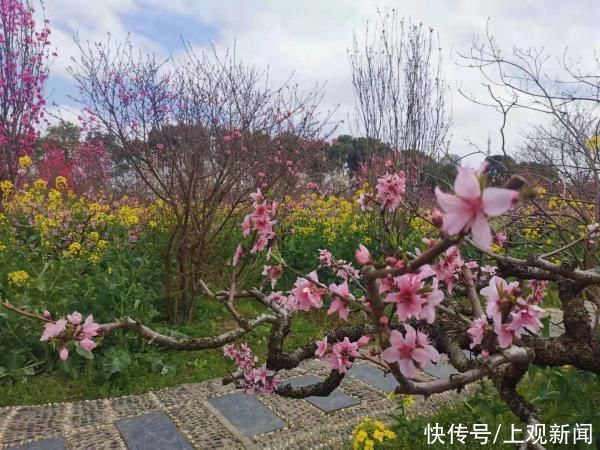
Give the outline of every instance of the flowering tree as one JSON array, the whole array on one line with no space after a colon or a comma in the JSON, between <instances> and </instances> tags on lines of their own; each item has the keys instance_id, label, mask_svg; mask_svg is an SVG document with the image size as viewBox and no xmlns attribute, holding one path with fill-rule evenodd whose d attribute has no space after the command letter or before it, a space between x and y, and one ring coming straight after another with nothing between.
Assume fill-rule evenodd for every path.
<instances>
[{"instance_id":1,"label":"flowering tree","mask_svg":"<svg viewBox=\"0 0 600 450\"><path fill-rule=\"evenodd\" d=\"M191 320L198 296L203 293L197 279L221 274L207 274L221 254L215 243L218 238L236 233L239 216L248 205L248 194L258 189L267 190L278 200L308 182L315 167L308 164L324 158L325 145L320 136L323 121L317 116L317 107L322 94L320 86L304 93L288 82L275 88L269 81L267 72L238 62L234 51L221 56L217 52L197 54L189 47L183 60L173 62L172 68L150 56L140 58L128 43L118 45L108 44L80 44L82 55L71 70L80 88L80 100L85 109L89 128L114 136L122 150L120 154L131 167L129 183L133 188L141 185L146 196L160 199L174 219L169 242L165 251L165 285L170 321ZM261 233L266 230L268 224L262 224Z\"/></svg>"},{"instance_id":2,"label":"flowering tree","mask_svg":"<svg viewBox=\"0 0 600 450\"><path fill-rule=\"evenodd\" d=\"M542 196L512 211L504 226L508 239L508 246L535 250L554 263L586 270L595 268L600 264L598 241L587 237L600 221L600 80L600 61L595 57L580 61L574 60L566 50L553 68L553 59L542 49L513 47L512 52L503 52L499 43L489 31L484 38L476 41L469 52L461 55L464 65L476 69L484 76L486 91L490 94L487 99L468 94L473 101L494 108L501 116L500 138L502 154L493 157L504 173L521 173L544 188ZM539 122L527 133L515 160L508 156L505 147L505 133L509 119L520 110L531 112L533 118L539 117ZM585 290L585 297L597 305L596 326L600 321L600 290L594 285Z\"/></svg>"},{"instance_id":3,"label":"flowering tree","mask_svg":"<svg viewBox=\"0 0 600 450\"><path fill-rule=\"evenodd\" d=\"M364 359L378 365L398 381L397 393L425 395L460 389L478 380L488 377L513 413L528 424L538 424L538 411L515 390L530 365L559 366L567 364L596 373L600 372L600 346L584 303L583 290L600 284L600 272L596 269L584 269L557 264L535 254L523 259L493 251L494 247L505 243L505 236L494 234L490 225L536 193L518 177L511 177L503 187L487 187L485 169L476 170L464 167L459 169L452 193L436 189L435 196L442 211L433 210L428 218L439 229L438 236L422 240L424 245L411 252L396 236L394 214L402 209L406 187L404 173L388 173L382 176L373 192L362 201L365 213L388 216L384 225L391 242L388 253L374 253L361 244L354 255L358 268L350 262L337 259L326 249L321 250L314 271L304 274L287 265L277 250L275 229L278 206L258 190L251 195L252 209L242 222L243 237L231 259L230 278L233 282L223 290L214 290L200 279L199 284L207 296L225 305L238 326L218 336L180 339L159 333L130 317L96 325L90 317L83 325L80 313L56 320L47 313L41 315L4 302L5 309L45 322L42 339L57 344L61 358L67 357L68 345L77 345L85 351L93 351L96 337L124 328L160 346L177 350L194 350L224 347L224 354L233 360L239 370L223 380L227 383L235 382L250 393L273 393L287 397L326 396L336 389L356 360ZM330 315L336 314L350 325L332 330L319 339L290 351L282 350L293 318L300 311L325 310ZM332 368L326 379L308 386L295 388L279 379L277 371L294 368L309 358L320 358ZM565 333L556 337L545 337L541 333L544 297L550 282L556 286L564 315ZM247 345L235 346L236 341L263 324L271 325L266 362L261 367ZM427 363L439 361L443 354L459 372L451 377L424 381L418 375ZM265 282L257 287L244 282L244 271L265 253L270 264L264 267ZM235 306L240 298L252 298L266 307L267 312L252 318L245 317ZM284 272L295 274L297 278L291 289L285 293L276 289ZM598 240L600 226L593 226L586 234L586 240ZM465 254L474 250L481 256L479 261L463 259ZM334 275L338 281L327 285L322 282L323 274ZM464 354L468 349L478 357L470 358Z\"/></svg>"},{"instance_id":4,"label":"flowering tree","mask_svg":"<svg viewBox=\"0 0 600 450\"><path fill-rule=\"evenodd\" d=\"M47 62L50 51L48 20L39 26L33 18L34 8L29 0L0 0L0 175L0 180L15 181L19 167L18 157L31 154L37 138L36 126L43 120L45 102L42 90L48 75Z\"/></svg>"}]
</instances>

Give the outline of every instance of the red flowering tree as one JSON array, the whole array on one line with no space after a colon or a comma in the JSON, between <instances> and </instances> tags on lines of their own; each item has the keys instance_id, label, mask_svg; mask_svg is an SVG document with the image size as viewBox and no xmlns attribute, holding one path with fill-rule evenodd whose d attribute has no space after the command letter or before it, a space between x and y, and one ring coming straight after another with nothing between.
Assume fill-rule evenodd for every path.
<instances>
[{"instance_id":1,"label":"red flowering tree","mask_svg":"<svg viewBox=\"0 0 600 450\"><path fill-rule=\"evenodd\" d=\"M59 176L65 177L68 181L70 189L78 193L85 193L102 191L106 192L110 191L111 175L111 159L104 146L102 141L94 139L88 139L77 144L70 152L54 139L49 139L42 143L40 147L42 154L41 159L36 163L37 175L42 179L51 183Z\"/></svg>"},{"instance_id":2,"label":"red flowering tree","mask_svg":"<svg viewBox=\"0 0 600 450\"><path fill-rule=\"evenodd\" d=\"M29 0L0 0L0 180L16 181L19 156L31 154L37 138L36 126L43 120L45 100L43 94L43 87L48 75L48 68L47 64L50 48L48 20L41 24L37 24L33 17L34 10Z\"/></svg>"}]
</instances>

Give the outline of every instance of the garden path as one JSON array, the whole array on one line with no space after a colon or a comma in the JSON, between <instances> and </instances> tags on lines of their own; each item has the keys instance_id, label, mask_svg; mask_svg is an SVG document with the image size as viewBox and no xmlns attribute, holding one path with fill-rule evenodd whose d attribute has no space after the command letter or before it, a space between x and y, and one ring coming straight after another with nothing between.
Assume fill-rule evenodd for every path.
<instances>
[{"instance_id":1,"label":"garden path","mask_svg":"<svg viewBox=\"0 0 600 450\"><path fill-rule=\"evenodd\" d=\"M397 404L396 400L388 398L397 383L372 364L356 364L336 391L327 398L288 399L273 395L252 396L243 394L230 385L225 387L219 379L193 384L187 384L141 395L70 403L0 408L0 448L15 450L116 449L147 450L239 448L287 449L332 448L340 447L348 439L352 429L362 417L367 416L388 422ZM282 378L296 385L311 383L317 377L325 378L330 369L319 361L307 361L296 369L281 372ZM409 412L424 414L434 412L442 402L453 402L461 399L461 393L447 392L431 396L427 401L418 397ZM425 373L431 377L444 377L455 370L442 360L439 364L426 366ZM560 311L551 311L553 322L561 322ZM560 326L552 325L552 335L562 333Z\"/></svg>"},{"instance_id":2,"label":"garden path","mask_svg":"<svg viewBox=\"0 0 600 450\"><path fill-rule=\"evenodd\" d=\"M138 450L244 448L285 449L303 449L341 446L348 438L352 429L363 416L384 419L396 408L397 402L386 395L395 388L395 381L372 364L356 364L339 388L330 397L293 400L273 395L252 396L243 394L230 385L225 386L217 379L195 384L188 384L136 396L37 406L0 408L0 448L15 450L128 449ZM326 377L329 368L318 361L310 361L293 370L283 372L281 376L296 385L313 382L316 377ZM417 398L410 410L425 414L435 411L441 401L455 401L461 396L452 392L435 395L426 401ZM445 363L426 368L432 376L445 376L452 368Z\"/></svg>"}]
</instances>

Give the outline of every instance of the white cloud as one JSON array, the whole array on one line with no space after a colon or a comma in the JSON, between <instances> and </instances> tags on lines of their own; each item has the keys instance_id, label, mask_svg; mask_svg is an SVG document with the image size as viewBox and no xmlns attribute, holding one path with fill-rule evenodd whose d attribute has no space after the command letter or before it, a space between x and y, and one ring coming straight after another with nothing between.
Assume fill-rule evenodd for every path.
<instances>
[{"instance_id":1,"label":"white cloud","mask_svg":"<svg viewBox=\"0 0 600 450\"><path fill-rule=\"evenodd\" d=\"M78 0L47 0L47 15L52 19L55 14L60 14L54 39L68 63L68 56L76 56L77 50L67 41L72 32L78 29L82 38L93 40L104 37L106 32L111 32L115 38L124 38L126 33L119 15L141 9L152 10L158 15L179 15L196 18L199 23L218 30L217 48L230 47L236 39L238 55L245 61L269 67L273 80L282 81L294 70L297 79L304 87L327 80L327 91L323 106L329 109L340 103L338 117L345 120L352 109L353 97L346 49L351 46L354 29L360 32L365 20L375 18L377 6L394 6L399 13L431 26L439 33L444 51L445 71L453 92L452 99L454 124L452 153L463 154L473 151L466 142L470 141L484 150L489 132L495 147L499 144L498 130L501 117L492 110L475 105L464 98L457 91L458 86L481 93L481 78L475 70L456 66L457 51L468 51L475 35L484 35L488 17L492 31L504 48L510 50L513 45L528 46L543 46L556 55L560 55L564 47L570 47L576 55L589 58L600 44L600 29L594 16L595 0L557 1L514 0L499 2L483 2L479 0L394 1L324 0L246 2L241 0L198 1L180 0L107 0L92 2L82 2ZM535 117L530 114L520 114L508 123L506 132L510 150L519 141L519 134ZM140 36L133 36L134 42L147 50L162 52L176 52L181 49L164 49L158 44ZM178 35L180 30L162 29L150 31ZM61 75L66 65L62 59L56 70ZM208 43L194 42L206 47ZM194 36L183 36L193 41Z\"/></svg>"}]
</instances>

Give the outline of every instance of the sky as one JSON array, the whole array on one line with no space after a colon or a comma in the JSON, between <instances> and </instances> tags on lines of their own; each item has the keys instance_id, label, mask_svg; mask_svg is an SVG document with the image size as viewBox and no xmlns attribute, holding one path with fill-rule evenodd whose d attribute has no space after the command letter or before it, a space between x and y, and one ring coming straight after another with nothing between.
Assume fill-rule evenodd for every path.
<instances>
[{"instance_id":1,"label":"sky","mask_svg":"<svg viewBox=\"0 0 600 450\"><path fill-rule=\"evenodd\" d=\"M600 3L596 0L509 0L495 1L473 0L398 0L394 1L344 0L217 0L45 0L45 13L53 28L52 43L59 53L52 63L47 89L51 112L68 120L78 116L78 106L70 97L77 92L67 69L72 58L79 54L73 38L77 34L82 41L103 41L109 32L114 41L124 40L129 33L133 44L145 52L151 52L163 57L176 56L182 52L182 38L197 49L208 48L212 42L221 52L235 44L238 56L247 63L268 67L273 81L285 80L292 72L297 83L306 88L326 81L325 96L321 105L324 110L336 109L335 119L342 122L339 132L347 132L354 105L347 49L352 45L353 33L361 34L366 21L375 19L379 8L395 8L400 15L433 28L439 36L443 55L443 71L450 87L449 100L452 106L451 153L465 156L479 149L485 151L489 135L493 154L498 149L501 116L493 110L473 103L458 93L459 89L468 90L485 101L481 75L475 70L460 66L459 52L468 52L475 38L485 36L487 25L502 48L510 52L513 46L544 48L551 57L548 65L555 68L566 47L573 58L592 59L595 50L600 51ZM518 113L506 125L507 149L511 153L522 141L522 135L543 117L529 113ZM470 163L482 159L481 154L466 158Z\"/></svg>"}]
</instances>

